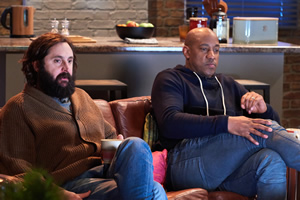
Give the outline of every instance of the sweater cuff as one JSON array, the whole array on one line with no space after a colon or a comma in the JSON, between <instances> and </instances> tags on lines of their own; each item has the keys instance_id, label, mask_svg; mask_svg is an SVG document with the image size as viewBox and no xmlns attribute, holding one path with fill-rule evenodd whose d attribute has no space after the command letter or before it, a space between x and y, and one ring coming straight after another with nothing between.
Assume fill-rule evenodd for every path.
<instances>
[{"instance_id":1,"label":"sweater cuff","mask_svg":"<svg viewBox=\"0 0 300 200\"><path fill-rule=\"evenodd\" d=\"M216 134L223 133L228 133L228 116L220 115L222 116L218 116L217 123L218 124L217 127Z\"/></svg>"}]
</instances>

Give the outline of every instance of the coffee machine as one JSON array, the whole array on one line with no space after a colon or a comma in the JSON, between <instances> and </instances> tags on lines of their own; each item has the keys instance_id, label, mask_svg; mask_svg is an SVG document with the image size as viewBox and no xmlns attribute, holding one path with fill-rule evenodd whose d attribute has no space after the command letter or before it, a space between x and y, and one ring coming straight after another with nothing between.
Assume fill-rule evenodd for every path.
<instances>
[{"instance_id":1,"label":"coffee machine","mask_svg":"<svg viewBox=\"0 0 300 200\"><path fill-rule=\"evenodd\" d=\"M10 30L10 38L15 38L34 37L34 23L33 25L34 17L34 11L35 11L34 7L30 6L13 5L10 7L6 8L3 12L1 16L1 23L3 27ZM9 15L10 15L9 25L6 24L8 14Z\"/></svg>"}]
</instances>

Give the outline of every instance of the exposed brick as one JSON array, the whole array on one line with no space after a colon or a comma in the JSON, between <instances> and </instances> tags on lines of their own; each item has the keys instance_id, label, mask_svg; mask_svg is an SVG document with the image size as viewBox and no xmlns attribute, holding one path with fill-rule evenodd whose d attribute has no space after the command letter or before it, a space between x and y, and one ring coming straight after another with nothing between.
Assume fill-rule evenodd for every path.
<instances>
[{"instance_id":1,"label":"exposed brick","mask_svg":"<svg viewBox=\"0 0 300 200\"><path fill-rule=\"evenodd\" d=\"M93 29L101 29L112 28L110 29L114 28L115 24L115 21L111 20L95 20L91 22L90 22L87 27Z\"/></svg>"},{"instance_id":2,"label":"exposed brick","mask_svg":"<svg viewBox=\"0 0 300 200\"><path fill-rule=\"evenodd\" d=\"M92 20L94 19L94 16L93 11L83 10L79 12L76 10L71 10L73 11L69 11L65 12L65 17L66 15L68 19L81 20L86 19L84 20L90 19L88 20ZM109 15L105 15L105 13L108 13L106 12L103 14L107 17ZM97 20L98 18L95 17Z\"/></svg>"},{"instance_id":3,"label":"exposed brick","mask_svg":"<svg viewBox=\"0 0 300 200\"><path fill-rule=\"evenodd\" d=\"M290 108L290 101L288 100L283 100L282 103L282 107L283 109L287 109Z\"/></svg>"},{"instance_id":4,"label":"exposed brick","mask_svg":"<svg viewBox=\"0 0 300 200\"><path fill-rule=\"evenodd\" d=\"M292 68L294 72L300 72L300 64L296 64L298 65L292 65Z\"/></svg>"},{"instance_id":5,"label":"exposed brick","mask_svg":"<svg viewBox=\"0 0 300 200\"><path fill-rule=\"evenodd\" d=\"M283 117L286 118L300 118L300 110L296 110L295 109L291 110L284 110L283 113Z\"/></svg>"},{"instance_id":6,"label":"exposed brick","mask_svg":"<svg viewBox=\"0 0 300 200\"><path fill-rule=\"evenodd\" d=\"M169 18L165 20L165 26L180 26L178 25L182 24L183 19L182 21L177 19L171 18Z\"/></svg>"},{"instance_id":7,"label":"exposed brick","mask_svg":"<svg viewBox=\"0 0 300 200\"><path fill-rule=\"evenodd\" d=\"M287 64L285 64L284 67L284 73L286 73L290 72L291 68L291 65Z\"/></svg>"},{"instance_id":8,"label":"exposed brick","mask_svg":"<svg viewBox=\"0 0 300 200\"><path fill-rule=\"evenodd\" d=\"M52 19L56 18L56 20L60 21L64 19L65 19L66 15L67 17L67 12L63 10L57 10L55 11L49 11L45 12L45 14L48 13L49 17L47 21L49 24L49 19ZM70 19L69 17L68 15L68 19ZM36 21L36 18L35 19ZM45 21L44 22L45 24Z\"/></svg>"},{"instance_id":9,"label":"exposed brick","mask_svg":"<svg viewBox=\"0 0 300 200\"><path fill-rule=\"evenodd\" d=\"M180 10L179 11L175 11L169 12L172 14L169 16L176 18L182 18L183 20L184 16L184 11Z\"/></svg>"},{"instance_id":10,"label":"exposed brick","mask_svg":"<svg viewBox=\"0 0 300 200\"><path fill-rule=\"evenodd\" d=\"M70 2L45 2L45 4L44 4L46 8L53 10L71 10L72 6L72 3Z\"/></svg>"},{"instance_id":11,"label":"exposed brick","mask_svg":"<svg viewBox=\"0 0 300 200\"><path fill-rule=\"evenodd\" d=\"M290 89L294 91L300 90L300 82L294 82L290 83Z\"/></svg>"},{"instance_id":12,"label":"exposed brick","mask_svg":"<svg viewBox=\"0 0 300 200\"><path fill-rule=\"evenodd\" d=\"M286 92L290 91L290 84L288 83L283 83L283 91Z\"/></svg>"},{"instance_id":13,"label":"exposed brick","mask_svg":"<svg viewBox=\"0 0 300 200\"><path fill-rule=\"evenodd\" d=\"M283 99L285 99L286 101L286 99L290 100L295 99L300 99L300 92L294 92L290 91L292 92L286 92L283 97Z\"/></svg>"},{"instance_id":14,"label":"exposed brick","mask_svg":"<svg viewBox=\"0 0 300 200\"><path fill-rule=\"evenodd\" d=\"M1 0L0 3L0 7L7 7L9 5L22 5L22 0Z\"/></svg>"},{"instance_id":15,"label":"exposed brick","mask_svg":"<svg viewBox=\"0 0 300 200\"><path fill-rule=\"evenodd\" d=\"M43 11L37 10L36 12L35 10L34 17L37 19L42 20L46 20L53 19L50 15L49 11ZM34 20L34 24L36 25L36 20Z\"/></svg>"},{"instance_id":16,"label":"exposed brick","mask_svg":"<svg viewBox=\"0 0 300 200\"><path fill-rule=\"evenodd\" d=\"M164 18L170 15L168 10L164 9L159 10L157 12L157 16L160 18Z\"/></svg>"},{"instance_id":17,"label":"exposed brick","mask_svg":"<svg viewBox=\"0 0 300 200\"><path fill-rule=\"evenodd\" d=\"M84 29L86 28L83 28L88 26L88 24L86 20L77 20L73 22L71 22L72 31Z\"/></svg>"},{"instance_id":18,"label":"exposed brick","mask_svg":"<svg viewBox=\"0 0 300 200\"><path fill-rule=\"evenodd\" d=\"M137 19L141 22L147 22L149 21L144 19L148 19L148 12L146 11L140 10L142 11L138 11L137 14Z\"/></svg>"},{"instance_id":19,"label":"exposed brick","mask_svg":"<svg viewBox=\"0 0 300 200\"><path fill-rule=\"evenodd\" d=\"M176 28L175 26L174 28L170 28L170 35L172 36L176 36L174 37L178 36L179 39L179 32L178 27Z\"/></svg>"},{"instance_id":20,"label":"exposed brick","mask_svg":"<svg viewBox=\"0 0 300 200\"><path fill-rule=\"evenodd\" d=\"M44 3L43 1L35 0L36 1L27 0L27 5L29 6L33 6L36 10L40 10L43 9Z\"/></svg>"},{"instance_id":21,"label":"exposed brick","mask_svg":"<svg viewBox=\"0 0 300 200\"><path fill-rule=\"evenodd\" d=\"M149 1L148 5L150 10L154 9L163 8L164 2L162 0L159 0L155 1Z\"/></svg>"},{"instance_id":22,"label":"exposed brick","mask_svg":"<svg viewBox=\"0 0 300 200\"><path fill-rule=\"evenodd\" d=\"M147 1L132 1L131 5L131 9L137 10L140 9L147 9L148 3Z\"/></svg>"},{"instance_id":23,"label":"exposed brick","mask_svg":"<svg viewBox=\"0 0 300 200\"><path fill-rule=\"evenodd\" d=\"M284 127L289 127L289 120L283 119L281 119L281 125Z\"/></svg>"},{"instance_id":24,"label":"exposed brick","mask_svg":"<svg viewBox=\"0 0 300 200\"><path fill-rule=\"evenodd\" d=\"M294 119L290 119L289 122L289 128L300 128L300 119L292 118Z\"/></svg>"},{"instance_id":25,"label":"exposed brick","mask_svg":"<svg viewBox=\"0 0 300 200\"><path fill-rule=\"evenodd\" d=\"M108 10L112 10L116 8L116 5L114 1L101 1L95 0L97 1L89 1L88 6L89 9L93 9Z\"/></svg>"},{"instance_id":26,"label":"exposed brick","mask_svg":"<svg viewBox=\"0 0 300 200\"><path fill-rule=\"evenodd\" d=\"M157 26L155 27L160 27L164 25L164 20L162 19L157 19L155 23L153 23Z\"/></svg>"},{"instance_id":27,"label":"exposed brick","mask_svg":"<svg viewBox=\"0 0 300 200\"><path fill-rule=\"evenodd\" d=\"M125 10L121 11L115 11L111 13L109 19L116 20L116 19L119 20L124 20L124 23L128 21L126 20L136 20L137 16L137 12L136 11L128 10Z\"/></svg>"},{"instance_id":28,"label":"exposed brick","mask_svg":"<svg viewBox=\"0 0 300 200\"><path fill-rule=\"evenodd\" d=\"M85 1L79 1L81 2L75 1L77 2L74 2L72 6L74 10L75 9L78 9L76 10L81 9L81 10L87 8L87 2Z\"/></svg>"},{"instance_id":29,"label":"exposed brick","mask_svg":"<svg viewBox=\"0 0 300 200\"><path fill-rule=\"evenodd\" d=\"M298 74L286 74L285 77L285 81L288 82L299 82L300 80L300 73Z\"/></svg>"},{"instance_id":30,"label":"exposed brick","mask_svg":"<svg viewBox=\"0 0 300 200\"><path fill-rule=\"evenodd\" d=\"M127 1L118 1L116 4L116 9L123 10L128 9L130 7L130 3Z\"/></svg>"},{"instance_id":31,"label":"exposed brick","mask_svg":"<svg viewBox=\"0 0 300 200\"><path fill-rule=\"evenodd\" d=\"M167 8L182 9L184 8L184 1L182 0L183 1L169 0L167 1L166 2L165 7Z\"/></svg>"},{"instance_id":32,"label":"exposed brick","mask_svg":"<svg viewBox=\"0 0 300 200\"><path fill-rule=\"evenodd\" d=\"M287 64L291 63L292 64L296 63L300 63L300 56L297 54L285 54L286 58L285 57L285 61Z\"/></svg>"},{"instance_id":33,"label":"exposed brick","mask_svg":"<svg viewBox=\"0 0 300 200\"><path fill-rule=\"evenodd\" d=\"M292 100L291 103L291 108L293 108L300 109L300 100Z\"/></svg>"}]
</instances>

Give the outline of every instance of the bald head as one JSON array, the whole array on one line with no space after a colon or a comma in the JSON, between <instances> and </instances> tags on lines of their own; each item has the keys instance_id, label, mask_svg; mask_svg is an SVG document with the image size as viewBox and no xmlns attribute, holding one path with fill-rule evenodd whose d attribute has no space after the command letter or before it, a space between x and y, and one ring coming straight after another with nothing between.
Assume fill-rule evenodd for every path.
<instances>
[{"instance_id":1,"label":"bald head","mask_svg":"<svg viewBox=\"0 0 300 200\"><path fill-rule=\"evenodd\" d=\"M216 70L218 65L219 55L219 47L220 49L219 41L215 33L211 29L207 28L195 28L190 31L187 35L185 40L185 44L183 48L183 53L186 59L186 67L197 73L207 77L211 77L214 76Z\"/></svg>"},{"instance_id":2,"label":"bald head","mask_svg":"<svg viewBox=\"0 0 300 200\"><path fill-rule=\"evenodd\" d=\"M202 38L211 37L216 39L217 41L218 39L215 33L209 28L203 27L205 28L195 28L188 32L188 33L185 39L185 45L188 46L192 46L190 45L195 44L196 41L202 40Z\"/></svg>"}]
</instances>

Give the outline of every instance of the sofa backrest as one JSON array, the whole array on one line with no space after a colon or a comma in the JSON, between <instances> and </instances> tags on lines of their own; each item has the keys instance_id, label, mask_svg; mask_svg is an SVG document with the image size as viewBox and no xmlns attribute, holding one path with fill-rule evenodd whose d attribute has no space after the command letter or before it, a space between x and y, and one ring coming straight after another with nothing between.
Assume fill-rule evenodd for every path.
<instances>
[{"instance_id":1,"label":"sofa backrest","mask_svg":"<svg viewBox=\"0 0 300 200\"><path fill-rule=\"evenodd\" d=\"M94 101L98 106L102 112L104 117L110 124L116 128L117 134L122 134L125 138L133 136L143 138L145 119L146 115L151 111L151 96L141 96L139 97L135 97L123 99L116 100L109 102L105 100L99 99L95 99ZM0 110L1 112L1 107Z\"/></svg>"},{"instance_id":2,"label":"sofa backrest","mask_svg":"<svg viewBox=\"0 0 300 200\"><path fill-rule=\"evenodd\" d=\"M146 115L150 112L151 108L151 100L150 96L142 96L138 97L135 97L117 100L116 100L109 102L115 120L117 132L123 135L125 138L133 136L143 138L143 136L145 120Z\"/></svg>"},{"instance_id":3,"label":"sofa backrest","mask_svg":"<svg viewBox=\"0 0 300 200\"><path fill-rule=\"evenodd\" d=\"M114 116L112 112L110 104L105 100L101 99L94 99L95 104L97 105L102 112L103 115L107 122L109 122L112 126L116 128L117 134L119 134L118 130L117 130L115 121Z\"/></svg>"}]
</instances>

